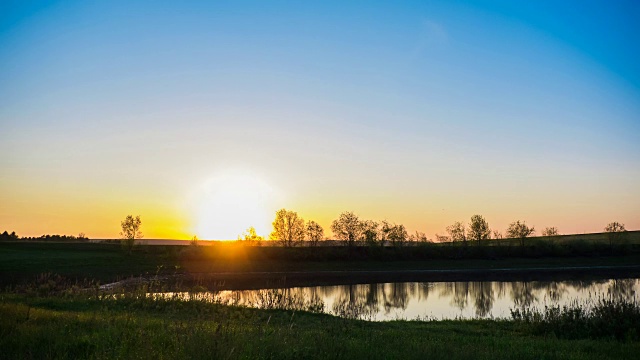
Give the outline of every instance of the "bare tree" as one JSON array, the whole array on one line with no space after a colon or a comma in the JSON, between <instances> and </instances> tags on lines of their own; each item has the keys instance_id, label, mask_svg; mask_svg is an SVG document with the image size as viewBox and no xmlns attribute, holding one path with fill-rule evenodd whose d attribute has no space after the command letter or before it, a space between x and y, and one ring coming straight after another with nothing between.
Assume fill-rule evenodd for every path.
<instances>
[{"instance_id":1,"label":"bare tree","mask_svg":"<svg viewBox=\"0 0 640 360\"><path fill-rule=\"evenodd\" d=\"M324 231L321 225L314 221L311 220L307 222L306 229L306 234L307 238L310 242L311 246L316 246L320 240L324 239Z\"/></svg>"},{"instance_id":2,"label":"bare tree","mask_svg":"<svg viewBox=\"0 0 640 360\"><path fill-rule=\"evenodd\" d=\"M558 228L556 227L546 227L542 232L542 236L546 237L549 241L553 239L557 236L559 235Z\"/></svg>"},{"instance_id":3,"label":"bare tree","mask_svg":"<svg viewBox=\"0 0 640 360\"><path fill-rule=\"evenodd\" d=\"M285 247L291 247L305 239L305 225L304 221L296 212L283 209L277 210L275 219L272 224L274 229L270 235L270 240L280 240Z\"/></svg>"},{"instance_id":4,"label":"bare tree","mask_svg":"<svg viewBox=\"0 0 640 360\"><path fill-rule=\"evenodd\" d=\"M414 241L420 243L425 243L432 242L427 238L426 233L417 231L415 231L415 233L410 236L409 239L410 241Z\"/></svg>"},{"instance_id":5,"label":"bare tree","mask_svg":"<svg viewBox=\"0 0 640 360\"><path fill-rule=\"evenodd\" d=\"M464 224L461 222L455 222L455 223L447 227L446 229L449 234L451 241L456 242L462 242L466 245L467 240L466 231Z\"/></svg>"},{"instance_id":6,"label":"bare tree","mask_svg":"<svg viewBox=\"0 0 640 360\"><path fill-rule=\"evenodd\" d=\"M238 236L238 240L243 240L248 242L249 244L254 245L261 246L262 242L264 239L264 237L257 235L256 229L252 226L245 231L242 235Z\"/></svg>"},{"instance_id":7,"label":"bare tree","mask_svg":"<svg viewBox=\"0 0 640 360\"><path fill-rule=\"evenodd\" d=\"M404 225L400 224L399 225L393 224L383 221L382 230L385 234L386 240L390 241L393 246L401 246L405 243L408 238L408 234L406 229Z\"/></svg>"},{"instance_id":8,"label":"bare tree","mask_svg":"<svg viewBox=\"0 0 640 360\"><path fill-rule=\"evenodd\" d=\"M436 233L435 235L437 243L446 243L451 241L451 238L448 236L444 235L440 235Z\"/></svg>"},{"instance_id":9,"label":"bare tree","mask_svg":"<svg viewBox=\"0 0 640 360\"><path fill-rule=\"evenodd\" d=\"M510 224L506 232L507 237L512 238L520 239L522 248L524 246L524 242L526 238L535 233L535 228L526 226L525 221L521 222L519 220Z\"/></svg>"},{"instance_id":10,"label":"bare tree","mask_svg":"<svg viewBox=\"0 0 640 360\"><path fill-rule=\"evenodd\" d=\"M608 239L611 247L613 247L613 244L626 237L626 230L624 224L617 222L611 222L604 229L607 234Z\"/></svg>"},{"instance_id":11,"label":"bare tree","mask_svg":"<svg viewBox=\"0 0 640 360\"><path fill-rule=\"evenodd\" d=\"M336 239L345 241L348 246L353 246L360 237L362 233L362 225L357 215L352 212L343 212L338 218L332 222L331 229Z\"/></svg>"},{"instance_id":12,"label":"bare tree","mask_svg":"<svg viewBox=\"0 0 640 360\"><path fill-rule=\"evenodd\" d=\"M469 224L469 231L468 235L469 239L476 240L479 246L481 241L489 239L491 235L491 231L489 227L488 222L480 215L473 215Z\"/></svg>"},{"instance_id":13,"label":"bare tree","mask_svg":"<svg viewBox=\"0 0 640 360\"><path fill-rule=\"evenodd\" d=\"M371 245L375 245L380 239L379 228L380 224L378 222L371 220L361 221L362 232L362 236L367 244Z\"/></svg>"},{"instance_id":14,"label":"bare tree","mask_svg":"<svg viewBox=\"0 0 640 360\"><path fill-rule=\"evenodd\" d=\"M142 223L139 215L134 218L132 215L128 215L121 223L121 227L122 231L120 234L122 240L121 243L123 247L127 250L129 254L131 253L136 239L141 239L143 236L140 230L141 224Z\"/></svg>"}]
</instances>

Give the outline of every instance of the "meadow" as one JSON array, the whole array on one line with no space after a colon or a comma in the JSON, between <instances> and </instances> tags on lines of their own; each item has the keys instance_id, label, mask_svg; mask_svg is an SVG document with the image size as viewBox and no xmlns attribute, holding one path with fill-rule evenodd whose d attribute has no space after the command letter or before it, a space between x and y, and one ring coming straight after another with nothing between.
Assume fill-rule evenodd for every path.
<instances>
[{"instance_id":1,"label":"meadow","mask_svg":"<svg viewBox=\"0 0 640 360\"><path fill-rule=\"evenodd\" d=\"M464 277L474 272L489 272L493 269L512 269L518 277L545 269L556 269L555 275L566 273L568 267L609 267L626 277L640 262L640 248L635 240L611 246L604 241L559 241L536 239L523 247L507 243L488 246L449 244L418 244L396 248L359 246L349 248L342 246L298 247L248 246L242 243L222 243L209 246L139 245L130 255L116 243L0 242L0 272L3 290L0 294L0 344L5 358L20 359L65 358L223 358L227 359L310 358L380 359L399 358L465 358L574 359L633 358L640 350L640 309L637 302L604 303L588 311L581 305L564 309L548 309L541 313L517 312L509 319L431 321L434 319L411 319L382 322L368 322L351 315L350 309L330 313L316 305L284 298L286 306L239 307L234 304L176 298L150 298L148 285L114 292L100 290L98 285L138 276L196 275L214 272L231 275L281 272L286 274L305 273L314 276L321 272L339 271L346 274L367 271L390 274L426 270L456 270ZM186 283L187 290L198 292L207 288ZM600 276L611 276L600 269ZM238 286L253 286L239 281Z\"/></svg>"},{"instance_id":2,"label":"meadow","mask_svg":"<svg viewBox=\"0 0 640 360\"><path fill-rule=\"evenodd\" d=\"M471 270L551 268L611 266L632 266L640 264L640 232L629 232L629 238L623 243L612 246L604 239L598 241L594 238L599 235L564 237L558 241L541 238L528 239L527 246L523 247L509 242L502 244L497 240L487 246L471 243L466 246L460 243L446 244L420 243L399 247L361 246L350 247L340 246L299 247L255 246L246 242L220 242L207 246L181 245L136 245L130 255L122 249L119 244L108 243L26 241L0 242L0 287L32 281L37 276L44 273L58 274L72 281L90 280L105 283L136 276L219 273L278 272L372 271ZM461 276L472 276L468 273Z\"/></svg>"},{"instance_id":3,"label":"meadow","mask_svg":"<svg viewBox=\"0 0 640 360\"><path fill-rule=\"evenodd\" d=\"M622 331L617 338L615 332L601 334L585 331L566 332L566 329L581 329L587 324L602 322L603 318L598 314L577 319L571 316L575 309L565 310L565 320L558 323L535 323L521 316L515 320L411 321L368 322L293 309L252 309L195 300L167 299L154 299L136 294L113 296L66 294L54 296L40 296L4 293L0 298L0 346L5 357L13 359L84 358L197 359L201 358L250 359L292 358L399 359L427 358L444 359L484 359L507 358L530 359L573 359L634 358L640 350L637 328L640 311L638 304L627 304L626 308L607 306L619 312L618 318L628 319L627 324L617 324Z\"/></svg>"}]
</instances>

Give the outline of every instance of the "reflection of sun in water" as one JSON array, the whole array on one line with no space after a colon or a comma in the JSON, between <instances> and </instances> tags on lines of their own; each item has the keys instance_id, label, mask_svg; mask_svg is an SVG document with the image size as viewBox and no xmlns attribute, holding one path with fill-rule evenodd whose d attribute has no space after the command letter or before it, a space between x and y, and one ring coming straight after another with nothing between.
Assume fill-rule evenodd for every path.
<instances>
[{"instance_id":1,"label":"reflection of sun in water","mask_svg":"<svg viewBox=\"0 0 640 360\"><path fill-rule=\"evenodd\" d=\"M268 184L256 177L245 174L226 174L212 178L205 183L198 195L198 208L196 233L199 238L211 240L234 240L251 226L255 227L258 235L266 236L270 231L272 219L275 215L274 198L274 191Z\"/></svg>"}]
</instances>

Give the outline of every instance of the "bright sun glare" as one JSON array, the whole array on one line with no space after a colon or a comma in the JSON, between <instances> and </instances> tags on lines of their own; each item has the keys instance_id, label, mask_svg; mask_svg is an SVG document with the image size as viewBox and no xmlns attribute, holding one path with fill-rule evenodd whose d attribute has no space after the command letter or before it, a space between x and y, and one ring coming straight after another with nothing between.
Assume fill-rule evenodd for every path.
<instances>
[{"instance_id":1,"label":"bright sun glare","mask_svg":"<svg viewBox=\"0 0 640 360\"><path fill-rule=\"evenodd\" d=\"M264 236L268 235L270 228L270 224L275 213L274 205L274 190L263 180L253 175L229 173L211 178L205 183L198 195L198 207L196 233L199 238L210 240L234 240L251 226L255 227L257 234Z\"/></svg>"}]
</instances>

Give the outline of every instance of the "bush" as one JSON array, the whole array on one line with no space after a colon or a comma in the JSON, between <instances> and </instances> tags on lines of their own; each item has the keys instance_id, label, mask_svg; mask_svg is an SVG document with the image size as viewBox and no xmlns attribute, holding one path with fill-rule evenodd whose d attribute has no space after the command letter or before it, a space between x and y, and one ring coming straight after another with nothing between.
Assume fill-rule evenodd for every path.
<instances>
[{"instance_id":1,"label":"bush","mask_svg":"<svg viewBox=\"0 0 640 360\"><path fill-rule=\"evenodd\" d=\"M511 309L511 315L513 320L522 324L525 329L536 334L550 334L560 338L574 339L585 338L614 338L618 340L636 341L640 340L639 334L640 322L640 304L636 299L632 300L601 297L594 304L588 303L580 304L576 302L562 307L558 306L545 306L544 310L530 309Z\"/></svg>"}]
</instances>

